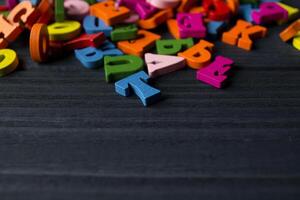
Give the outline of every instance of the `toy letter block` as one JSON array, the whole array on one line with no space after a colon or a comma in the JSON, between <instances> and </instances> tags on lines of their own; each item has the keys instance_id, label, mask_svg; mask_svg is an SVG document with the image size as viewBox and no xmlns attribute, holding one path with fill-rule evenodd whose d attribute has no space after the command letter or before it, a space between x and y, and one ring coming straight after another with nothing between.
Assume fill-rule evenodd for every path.
<instances>
[{"instance_id":1,"label":"toy letter block","mask_svg":"<svg viewBox=\"0 0 300 200\"><path fill-rule=\"evenodd\" d=\"M64 48L68 50L80 49L83 48L91 46L93 47L97 47L101 45L105 40L106 39L104 33L100 32L101 33L89 34L83 34L80 36L72 40L68 41L65 43L64 44Z\"/></svg>"},{"instance_id":2,"label":"toy letter block","mask_svg":"<svg viewBox=\"0 0 300 200\"><path fill-rule=\"evenodd\" d=\"M167 21L167 26L170 33L174 38L178 39L180 38L179 29L177 22L178 21L174 19L170 19L168 20Z\"/></svg>"},{"instance_id":3,"label":"toy letter block","mask_svg":"<svg viewBox=\"0 0 300 200\"><path fill-rule=\"evenodd\" d=\"M81 25L79 22L75 21L64 21L62 22L56 22L52 24L48 25L48 26L49 37L50 41L61 41L70 40L76 38L80 33L81 29Z\"/></svg>"},{"instance_id":4,"label":"toy letter block","mask_svg":"<svg viewBox=\"0 0 300 200\"><path fill-rule=\"evenodd\" d=\"M7 18L10 22L15 23L17 24L21 22L29 27L30 27L36 22L38 18L38 14L36 10L32 5L30 1L24 1L20 3L15 7L11 10Z\"/></svg>"},{"instance_id":5,"label":"toy letter block","mask_svg":"<svg viewBox=\"0 0 300 200\"><path fill-rule=\"evenodd\" d=\"M154 88L147 84L149 79L149 77L144 71L140 71L140 72L134 74L119 81L115 83L115 89L117 93L121 95L126 97L131 95L132 91L140 98L144 106L147 106L154 103L160 99L161 97L161 92L157 89Z\"/></svg>"},{"instance_id":6,"label":"toy letter block","mask_svg":"<svg viewBox=\"0 0 300 200\"><path fill-rule=\"evenodd\" d=\"M280 34L280 38L285 42L286 42L291 39L295 36L297 35L297 34L300 30L300 19L298 19L298 20L294 22L288 27L283 31Z\"/></svg>"},{"instance_id":7,"label":"toy letter block","mask_svg":"<svg viewBox=\"0 0 300 200\"><path fill-rule=\"evenodd\" d=\"M142 19L138 21L138 24L141 28L146 29L153 29L157 27L165 22L169 19L173 17L173 13L172 9L165 9L167 10L162 10L156 13L151 17L147 19Z\"/></svg>"},{"instance_id":8,"label":"toy letter block","mask_svg":"<svg viewBox=\"0 0 300 200\"><path fill-rule=\"evenodd\" d=\"M253 21L257 24L268 24L273 22L277 22L281 20L288 20L288 12L277 4L278 3L272 2L266 2L261 4L260 5L260 9L257 11L253 11L251 14Z\"/></svg>"},{"instance_id":9,"label":"toy letter block","mask_svg":"<svg viewBox=\"0 0 300 200\"><path fill-rule=\"evenodd\" d=\"M155 45L155 41L160 39L162 37L161 36L148 31L143 30L139 30L138 32L138 36L136 39L132 40L125 41L121 41L117 43L118 48L124 52L125 54L129 54L138 56L142 57L144 53L150 49Z\"/></svg>"},{"instance_id":10,"label":"toy letter block","mask_svg":"<svg viewBox=\"0 0 300 200\"><path fill-rule=\"evenodd\" d=\"M160 40L156 41L156 43L157 53L163 55L175 55L181 51L192 47L194 44L194 43L192 38L188 38L186 39L178 39Z\"/></svg>"},{"instance_id":11,"label":"toy letter block","mask_svg":"<svg viewBox=\"0 0 300 200\"><path fill-rule=\"evenodd\" d=\"M242 17L242 18L248 22L253 22L252 16L251 16L253 9L252 10L252 5L250 4L244 4L240 5L239 9L239 13Z\"/></svg>"},{"instance_id":12,"label":"toy letter block","mask_svg":"<svg viewBox=\"0 0 300 200\"><path fill-rule=\"evenodd\" d=\"M231 11L226 2L227 1L213 0L203 0L202 2L203 8L205 12L209 19L217 21L222 21L226 20L230 17Z\"/></svg>"},{"instance_id":13,"label":"toy letter block","mask_svg":"<svg viewBox=\"0 0 300 200\"><path fill-rule=\"evenodd\" d=\"M202 14L195 14L183 13L179 13L177 16L177 21L179 29L180 37L181 38L186 38L190 37L197 38L204 38L206 35L206 27L205 27L203 22L203 18Z\"/></svg>"},{"instance_id":14,"label":"toy letter block","mask_svg":"<svg viewBox=\"0 0 300 200\"><path fill-rule=\"evenodd\" d=\"M111 35L112 27L105 24L104 21L94 16L86 16L83 21L83 27L86 33L90 34L94 33L103 32L107 38L108 37Z\"/></svg>"},{"instance_id":15,"label":"toy letter block","mask_svg":"<svg viewBox=\"0 0 300 200\"><path fill-rule=\"evenodd\" d=\"M58 22L63 22L65 18L64 4L64 0L54 0L55 2L55 21Z\"/></svg>"},{"instance_id":16,"label":"toy letter block","mask_svg":"<svg viewBox=\"0 0 300 200\"><path fill-rule=\"evenodd\" d=\"M7 18L2 15L0 15L0 38L2 34L2 36L5 41L11 42L15 41L17 37L21 34L22 30L22 29L19 24L20 23L11 23Z\"/></svg>"},{"instance_id":17,"label":"toy letter block","mask_svg":"<svg viewBox=\"0 0 300 200\"><path fill-rule=\"evenodd\" d=\"M88 3L84 1L73 0L69 0L64 2L64 7L69 18L75 20L80 21L86 16L89 14L89 5Z\"/></svg>"},{"instance_id":18,"label":"toy letter block","mask_svg":"<svg viewBox=\"0 0 300 200\"><path fill-rule=\"evenodd\" d=\"M127 8L123 6L115 7L115 2L110 0L108 1L106 1L94 4L91 6L90 7L90 14L97 17L101 19L108 25L113 25L122 22L122 21L130 16L130 10Z\"/></svg>"},{"instance_id":19,"label":"toy letter block","mask_svg":"<svg viewBox=\"0 0 300 200\"><path fill-rule=\"evenodd\" d=\"M145 53L145 61L147 65L148 71L148 73L151 78L159 76L176 71L185 67L185 59L181 57L175 56L158 55L156 54L147 53L146 55Z\"/></svg>"},{"instance_id":20,"label":"toy letter block","mask_svg":"<svg viewBox=\"0 0 300 200\"><path fill-rule=\"evenodd\" d=\"M105 57L106 56L119 56L123 55L123 52L116 48L116 46L112 43L108 41L105 41L100 47L100 48L102 51Z\"/></svg>"},{"instance_id":21,"label":"toy letter block","mask_svg":"<svg viewBox=\"0 0 300 200\"><path fill-rule=\"evenodd\" d=\"M15 51L10 49L1 49L0 52L0 58L1 56L0 65L0 77L2 77L14 71L17 67L19 63L19 61L17 55Z\"/></svg>"},{"instance_id":22,"label":"toy letter block","mask_svg":"<svg viewBox=\"0 0 300 200\"><path fill-rule=\"evenodd\" d=\"M210 21L210 23L209 21L207 25L207 29L209 36L213 39L217 39L217 38L220 34L225 28L226 27L226 23L221 21Z\"/></svg>"},{"instance_id":23,"label":"toy letter block","mask_svg":"<svg viewBox=\"0 0 300 200\"><path fill-rule=\"evenodd\" d=\"M131 24L127 25L117 26L111 33L111 40L114 41L131 40L137 38L138 34L138 29L136 25L134 24Z\"/></svg>"},{"instance_id":24,"label":"toy letter block","mask_svg":"<svg viewBox=\"0 0 300 200\"><path fill-rule=\"evenodd\" d=\"M40 23L49 24L50 20L51 22L54 16L54 12L51 4L49 0L41 0L37 7L36 6L37 11L40 15L37 21L36 22L36 23Z\"/></svg>"},{"instance_id":25,"label":"toy letter block","mask_svg":"<svg viewBox=\"0 0 300 200\"><path fill-rule=\"evenodd\" d=\"M75 50L75 55L78 60L82 63L84 67L90 69L94 69L103 66L103 60L104 56L119 56L124 54L120 51L121 50L116 49L115 45L109 42L110 41L106 41L98 48L92 47L88 47L83 49L79 49Z\"/></svg>"},{"instance_id":26,"label":"toy letter block","mask_svg":"<svg viewBox=\"0 0 300 200\"><path fill-rule=\"evenodd\" d=\"M300 51L300 35L298 36L293 39L293 43L292 43L294 47L295 48Z\"/></svg>"},{"instance_id":27,"label":"toy letter block","mask_svg":"<svg viewBox=\"0 0 300 200\"><path fill-rule=\"evenodd\" d=\"M201 40L199 43L192 47L181 53L178 53L178 56L180 56L186 59L187 63L188 66L194 69L198 69L208 64L211 59L212 56L211 53L214 46L215 45L205 40Z\"/></svg>"},{"instance_id":28,"label":"toy letter block","mask_svg":"<svg viewBox=\"0 0 300 200\"><path fill-rule=\"evenodd\" d=\"M223 86L224 81L227 79L226 72L228 72L231 68L231 64L232 66L233 62L232 60L225 57L219 56L217 56L214 61L206 67L203 68L198 70L197 73L197 79L213 86L217 88L222 88Z\"/></svg>"},{"instance_id":29,"label":"toy letter block","mask_svg":"<svg viewBox=\"0 0 300 200\"><path fill-rule=\"evenodd\" d=\"M140 0L119 0L115 2L118 4L116 5L120 6L124 6L130 9L130 10L134 10L135 8L135 7Z\"/></svg>"},{"instance_id":30,"label":"toy letter block","mask_svg":"<svg viewBox=\"0 0 300 200\"><path fill-rule=\"evenodd\" d=\"M251 50L251 49L253 45L253 41L250 39L253 39L265 37L267 30L266 28L261 26L255 25L254 26L250 23L243 20L238 20L236 26L233 27L230 31L226 32L223 33L222 38L222 42L232 45L236 45L240 48L247 50Z\"/></svg>"},{"instance_id":31,"label":"toy letter block","mask_svg":"<svg viewBox=\"0 0 300 200\"><path fill-rule=\"evenodd\" d=\"M265 28L261 26L254 26L252 27L251 27L242 32L241 38L238 41L238 47L249 51L250 50L252 49L253 43L252 39L260 38L265 37L267 31L266 28Z\"/></svg>"},{"instance_id":32,"label":"toy letter block","mask_svg":"<svg viewBox=\"0 0 300 200\"><path fill-rule=\"evenodd\" d=\"M240 5L238 4L240 4L239 0L226 0L227 5L232 13L235 14L237 13Z\"/></svg>"},{"instance_id":33,"label":"toy letter block","mask_svg":"<svg viewBox=\"0 0 300 200\"><path fill-rule=\"evenodd\" d=\"M285 10L287 11L288 15L288 20L284 19L284 20L279 21L279 24L283 24L291 20L292 20L296 19L299 14L299 9L295 7L290 6L280 2L277 2L277 4Z\"/></svg>"},{"instance_id":34,"label":"toy letter block","mask_svg":"<svg viewBox=\"0 0 300 200\"><path fill-rule=\"evenodd\" d=\"M97 49L94 47L87 47L87 48L75 50L75 55L78 60L83 64L83 66L89 69L93 69L97 68L101 66L103 62L103 58L104 56L101 50Z\"/></svg>"},{"instance_id":35,"label":"toy letter block","mask_svg":"<svg viewBox=\"0 0 300 200\"><path fill-rule=\"evenodd\" d=\"M36 61L37 62L43 62L48 60L49 52L50 52L49 43L49 37L48 33L47 26L46 24L39 23L35 23L37 24L34 24L31 30L30 37L30 42L29 40L30 48L30 53L32 60Z\"/></svg>"},{"instance_id":36,"label":"toy letter block","mask_svg":"<svg viewBox=\"0 0 300 200\"><path fill-rule=\"evenodd\" d=\"M142 1L138 1L135 7L135 11L137 12L141 19L146 19L150 17L158 11L158 9L152 6L146 2Z\"/></svg>"},{"instance_id":37,"label":"toy letter block","mask_svg":"<svg viewBox=\"0 0 300 200\"><path fill-rule=\"evenodd\" d=\"M106 81L109 82L114 82L124 78L143 69L143 60L139 57L131 55L125 55L121 56L114 56L116 57L106 56L104 58L104 65Z\"/></svg>"}]
</instances>

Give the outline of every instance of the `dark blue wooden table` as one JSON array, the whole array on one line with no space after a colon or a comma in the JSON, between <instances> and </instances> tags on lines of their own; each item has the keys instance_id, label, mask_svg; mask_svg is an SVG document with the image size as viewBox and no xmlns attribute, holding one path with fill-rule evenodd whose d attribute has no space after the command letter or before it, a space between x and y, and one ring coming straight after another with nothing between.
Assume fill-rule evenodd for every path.
<instances>
[{"instance_id":1,"label":"dark blue wooden table","mask_svg":"<svg viewBox=\"0 0 300 200\"><path fill-rule=\"evenodd\" d=\"M255 50L248 52L216 41L216 54L222 55L232 58L236 63L229 86L221 90L215 89L196 80L194 70L186 69L155 79L154 86L162 90L164 100L146 109L136 97L125 98L117 95L114 91L114 85L105 83L103 69L95 70L86 70L71 54L60 60L54 60L46 64L36 64L29 57L27 34L10 47L16 50L23 66L13 74L0 79L0 200L54 200L153 199L157 200L244 199L258 199L283 200L300 198L300 54L291 44L282 42L278 35L287 25L269 27L268 37L257 41ZM300 8L300 0L285 0L289 4Z\"/></svg>"}]
</instances>

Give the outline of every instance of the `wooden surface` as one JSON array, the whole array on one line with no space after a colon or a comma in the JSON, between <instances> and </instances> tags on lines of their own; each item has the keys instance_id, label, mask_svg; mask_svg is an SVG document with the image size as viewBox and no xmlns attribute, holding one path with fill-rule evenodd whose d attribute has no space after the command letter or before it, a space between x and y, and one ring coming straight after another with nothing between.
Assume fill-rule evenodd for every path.
<instances>
[{"instance_id":1,"label":"wooden surface","mask_svg":"<svg viewBox=\"0 0 300 200\"><path fill-rule=\"evenodd\" d=\"M249 52L218 42L216 54L227 56L236 61L229 87L222 90L215 89L196 80L195 71L186 69L162 77L154 81L154 85L162 91L164 100L148 108L144 108L136 97L125 98L117 95L112 84L105 84L103 70L85 70L72 54L61 60L54 60L47 64L39 65L30 60L28 48L28 40L26 34L15 44L10 47L16 50L23 64L21 69L9 76L0 79L0 199L53 200L154 199L158 200L243 199L300 199L300 189L300 53L289 44L281 42L277 34L286 26L270 28L268 38L256 41L256 50ZM283 1L300 8L300 0Z\"/></svg>"}]
</instances>

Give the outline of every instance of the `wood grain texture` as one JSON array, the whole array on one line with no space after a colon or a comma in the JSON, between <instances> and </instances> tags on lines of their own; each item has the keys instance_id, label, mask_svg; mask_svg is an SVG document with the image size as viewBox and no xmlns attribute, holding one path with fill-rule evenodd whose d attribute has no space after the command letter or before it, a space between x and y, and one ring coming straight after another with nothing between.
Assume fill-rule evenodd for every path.
<instances>
[{"instance_id":1,"label":"wood grain texture","mask_svg":"<svg viewBox=\"0 0 300 200\"><path fill-rule=\"evenodd\" d=\"M125 98L117 95L112 84L106 84L103 70L85 70L73 55L41 65L35 63L30 59L28 47L28 35L24 35L11 48L16 50L23 64L21 69L9 76L0 79L0 200L37 199L41 200L124 199L170 199L174 200L185 199L191 200L208 199L299 199L300 189L300 52L294 49L291 44L283 43L279 38L278 34L286 25L269 28L268 38L256 41L256 50L249 52L216 41L216 54L227 56L233 59L236 63L229 86L222 90L215 89L196 80L194 70L185 69L156 79L153 84L162 91L164 98L161 102L145 109L136 97ZM283 1L300 8L300 0Z\"/></svg>"}]
</instances>

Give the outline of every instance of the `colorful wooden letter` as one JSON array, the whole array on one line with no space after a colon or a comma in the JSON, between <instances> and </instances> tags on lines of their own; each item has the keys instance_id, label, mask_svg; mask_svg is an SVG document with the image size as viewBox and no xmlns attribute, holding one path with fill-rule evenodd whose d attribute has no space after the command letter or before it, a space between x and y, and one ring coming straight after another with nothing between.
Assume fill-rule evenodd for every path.
<instances>
[{"instance_id":1,"label":"colorful wooden letter","mask_svg":"<svg viewBox=\"0 0 300 200\"><path fill-rule=\"evenodd\" d=\"M286 22L294 19L298 16L299 12L299 9L295 7L290 6L286 4L279 2L277 2L278 5L288 12L288 20L284 19L284 20L279 21L279 24L282 24Z\"/></svg>"},{"instance_id":2,"label":"colorful wooden letter","mask_svg":"<svg viewBox=\"0 0 300 200\"><path fill-rule=\"evenodd\" d=\"M19 61L17 55L15 51L10 49L0 49L0 77L2 77L14 71L17 67L19 63Z\"/></svg>"},{"instance_id":3,"label":"colorful wooden letter","mask_svg":"<svg viewBox=\"0 0 300 200\"><path fill-rule=\"evenodd\" d=\"M122 6L116 7L114 1L109 0L107 1L106 1L94 4L91 6L90 7L90 14L97 17L102 19L107 25L112 25L116 24L129 17L130 15L130 10L127 8Z\"/></svg>"},{"instance_id":4,"label":"colorful wooden letter","mask_svg":"<svg viewBox=\"0 0 300 200\"><path fill-rule=\"evenodd\" d=\"M139 57L131 55L125 55L121 56L114 56L116 57L106 56L104 58L104 65L106 81L109 82L114 82L126 77L143 69L143 60Z\"/></svg>"},{"instance_id":5,"label":"colorful wooden letter","mask_svg":"<svg viewBox=\"0 0 300 200\"><path fill-rule=\"evenodd\" d=\"M7 17L8 20L12 23L18 24L21 22L29 27L30 27L35 23L38 18L38 14L36 10L32 5L30 1L24 1L20 3L17 6L12 9Z\"/></svg>"},{"instance_id":6,"label":"colorful wooden letter","mask_svg":"<svg viewBox=\"0 0 300 200\"><path fill-rule=\"evenodd\" d=\"M23 29L21 27L19 23L14 23L10 22L7 18L2 15L0 15L0 38L3 37L3 41L12 42L16 40L17 38L21 33Z\"/></svg>"},{"instance_id":7,"label":"colorful wooden letter","mask_svg":"<svg viewBox=\"0 0 300 200\"><path fill-rule=\"evenodd\" d=\"M219 56L217 56L213 62L207 66L197 71L197 79L213 86L217 88L222 88L225 80L227 79L226 72L228 72L231 68L232 63L233 65L233 61L230 59L225 57Z\"/></svg>"},{"instance_id":8,"label":"colorful wooden letter","mask_svg":"<svg viewBox=\"0 0 300 200\"><path fill-rule=\"evenodd\" d=\"M83 66L89 69L94 69L102 66L103 64L103 60L104 56L119 56L124 54L120 51L121 50L116 49L115 45L112 43L108 41L106 41L98 48L92 47L88 47L83 49L79 49L75 50L75 55L78 60L83 64Z\"/></svg>"},{"instance_id":9,"label":"colorful wooden letter","mask_svg":"<svg viewBox=\"0 0 300 200\"><path fill-rule=\"evenodd\" d=\"M214 46L214 44L204 40L200 40L200 42L194 46L181 53L178 53L178 56L180 56L186 59L188 66L194 69L198 69L208 64L211 59L212 56L211 53Z\"/></svg>"},{"instance_id":10,"label":"colorful wooden letter","mask_svg":"<svg viewBox=\"0 0 300 200\"><path fill-rule=\"evenodd\" d=\"M119 56L123 55L123 52L116 48L116 46L112 43L108 41L105 41L100 47L100 48L103 52L104 56Z\"/></svg>"},{"instance_id":11,"label":"colorful wooden letter","mask_svg":"<svg viewBox=\"0 0 300 200\"><path fill-rule=\"evenodd\" d=\"M137 12L141 19L146 19L150 17L158 11L158 9L152 6L148 3L144 1L138 1L135 7L135 11Z\"/></svg>"},{"instance_id":12,"label":"colorful wooden letter","mask_svg":"<svg viewBox=\"0 0 300 200\"><path fill-rule=\"evenodd\" d=\"M181 57L175 56L158 55L156 54L147 53L146 55L145 53L145 61L148 69L148 73L151 78L159 76L176 71L185 67L185 59Z\"/></svg>"},{"instance_id":13,"label":"colorful wooden letter","mask_svg":"<svg viewBox=\"0 0 300 200\"><path fill-rule=\"evenodd\" d=\"M193 46L194 44L193 40L192 38L188 38L186 39L178 39L160 40L156 41L156 49L158 54L167 55L175 55L180 52L180 51L185 50Z\"/></svg>"},{"instance_id":14,"label":"colorful wooden letter","mask_svg":"<svg viewBox=\"0 0 300 200\"><path fill-rule=\"evenodd\" d=\"M177 22L177 20L175 19L168 19L167 22L167 26L170 33L174 38L178 39L180 38L179 29Z\"/></svg>"},{"instance_id":15,"label":"colorful wooden letter","mask_svg":"<svg viewBox=\"0 0 300 200\"><path fill-rule=\"evenodd\" d=\"M121 41L117 43L118 48L121 50L126 54L130 54L138 56L142 57L145 52L153 47L155 43L155 41L160 39L161 37L160 35L147 31L143 30L139 30L137 39L125 41Z\"/></svg>"},{"instance_id":16,"label":"colorful wooden letter","mask_svg":"<svg viewBox=\"0 0 300 200\"><path fill-rule=\"evenodd\" d=\"M62 22L56 22L52 24L48 25L48 30L51 42L52 41L59 41L70 40L74 38L80 34L81 29L81 25L79 22L75 21L64 21Z\"/></svg>"},{"instance_id":17,"label":"colorful wooden letter","mask_svg":"<svg viewBox=\"0 0 300 200\"><path fill-rule=\"evenodd\" d=\"M79 36L79 37L72 40L68 41L63 45L66 50L71 50L84 48L90 46L95 47L99 47L106 39L104 33L100 32L101 33L89 34L83 34Z\"/></svg>"},{"instance_id":18,"label":"colorful wooden letter","mask_svg":"<svg viewBox=\"0 0 300 200\"><path fill-rule=\"evenodd\" d=\"M285 42L286 42L291 39L295 36L297 35L297 34L300 30L300 19L298 19L298 20L294 22L288 27L280 33L280 38Z\"/></svg>"},{"instance_id":19,"label":"colorful wooden letter","mask_svg":"<svg viewBox=\"0 0 300 200\"><path fill-rule=\"evenodd\" d=\"M183 13L179 13L177 16L177 23L179 28L180 38L186 38L190 37L197 38L204 38L206 35L206 27L205 27L203 22L203 18L202 14L197 14Z\"/></svg>"},{"instance_id":20,"label":"colorful wooden letter","mask_svg":"<svg viewBox=\"0 0 300 200\"><path fill-rule=\"evenodd\" d=\"M116 26L116 27L111 33L111 40L114 41L131 40L137 38L138 34L138 29L136 25L134 24L128 24L130 25L126 25Z\"/></svg>"},{"instance_id":21,"label":"colorful wooden letter","mask_svg":"<svg viewBox=\"0 0 300 200\"><path fill-rule=\"evenodd\" d=\"M293 40L293 44L294 48L295 48L300 51L300 33L298 37L297 35Z\"/></svg>"},{"instance_id":22,"label":"colorful wooden letter","mask_svg":"<svg viewBox=\"0 0 300 200\"><path fill-rule=\"evenodd\" d=\"M236 26L233 27L230 31L226 32L223 33L222 38L222 42L232 45L236 45L240 48L247 50L251 50L253 45L253 41L250 39L253 39L265 37L267 30L266 28L261 26L255 25L254 26L250 23L243 20L238 20Z\"/></svg>"},{"instance_id":23,"label":"colorful wooden letter","mask_svg":"<svg viewBox=\"0 0 300 200\"><path fill-rule=\"evenodd\" d=\"M54 0L55 2L55 21L58 22L63 22L65 18L64 5L64 0Z\"/></svg>"},{"instance_id":24,"label":"colorful wooden letter","mask_svg":"<svg viewBox=\"0 0 300 200\"><path fill-rule=\"evenodd\" d=\"M86 16L83 21L83 25L85 32L89 34L101 32L104 32L105 36L108 37L111 35L112 27L107 25L100 19L94 16Z\"/></svg>"},{"instance_id":25,"label":"colorful wooden letter","mask_svg":"<svg viewBox=\"0 0 300 200\"><path fill-rule=\"evenodd\" d=\"M272 22L276 22L282 20L287 20L288 18L288 12L274 2L267 2L260 4L260 9L257 11L253 11L251 14L253 21L257 24L267 24Z\"/></svg>"},{"instance_id":26,"label":"colorful wooden letter","mask_svg":"<svg viewBox=\"0 0 300 200\"><path fill-rule=\"evenodd\" d=\"M47 26L46 24L36 23L32 28L30 34L30 55L32 59L33 60L37 62L43 62L48 60L49 52L49 37L48 33Z\"/></svg>"},{"instance_id":27,"label":"colorful wooden letter","mask_svg":"<svg viewBox=\"0 0 300 200\"><path fill-rule=\"evenodd\" d=\"M203 0L202 3L203 8L205 12L209 19L217 21L224 21L230 17L231 11L226 2L227 1L219 0Z\"/></svg>"},{"instance_id":28,"label":"colorful wooden letter","mask_svg":"<svg viewBox=\"0 0 300 200\"><path fill-rule=\"evenodd\" d=\"M121 95L126 97L131 95L131 90L133 90L136 95L140 98L144 106L147 106L154 103L160 99L161 97L161 92L157 89L154 88L149 85L148 86L149 77L144 71L140 71L115 83L115 89L117 93Z\"/></svg>"},{"instance_id":29,"label":"colorful wooden letter","mask_svg":"<svg viewBox=\"0 0 300 200\"><path fill-rule=\"evenodd\" d=\"M167 21L168 19L173 17L173 13L172 9L165 9L167 10L162 10L156 13L151 17L147 19L142 19L138 21L138 24L141 28L146 29L153 29L157 27Z\"/></svg>"},{"instance_id":30,"label":"colorful wooden letter","mask_svg":"<svg viewBox=\"0 0 300 200\"><path fill-rule=\"evenodd\" d=\"M210 21L209 23L208 21L207 28L209 36L213 37L212 38L212 39L216 39L224 29L226 25L226 23L221 21Z\"/></svg>"},{"instance_id":31,"label":"colorful wooden letter","mask_svg":"<svg viewBox=\"0 0 300 200\"><path fill-rule=\"evenodd\" d=\"M75 20L80 21L86 16L89 14L89 4L87 2L79 0L69 0L64 2L64 7L66 10L66 12L70 19L74 19Z\"/></svg>"},{"instance_id":32,"label":"colorful wooden letter","mask_svg":"<svg viewBox=\"0 0 300 200\"><path fill-rule=\"evenodd\" d=\"M75 50L75 55L78 60L83 64L83 66L89 69L94 69L100 67L103 63L103 58L104 56L101 50L97 49L94 47L87 47L87 48Z\"/></svg>"}]
</instances>

